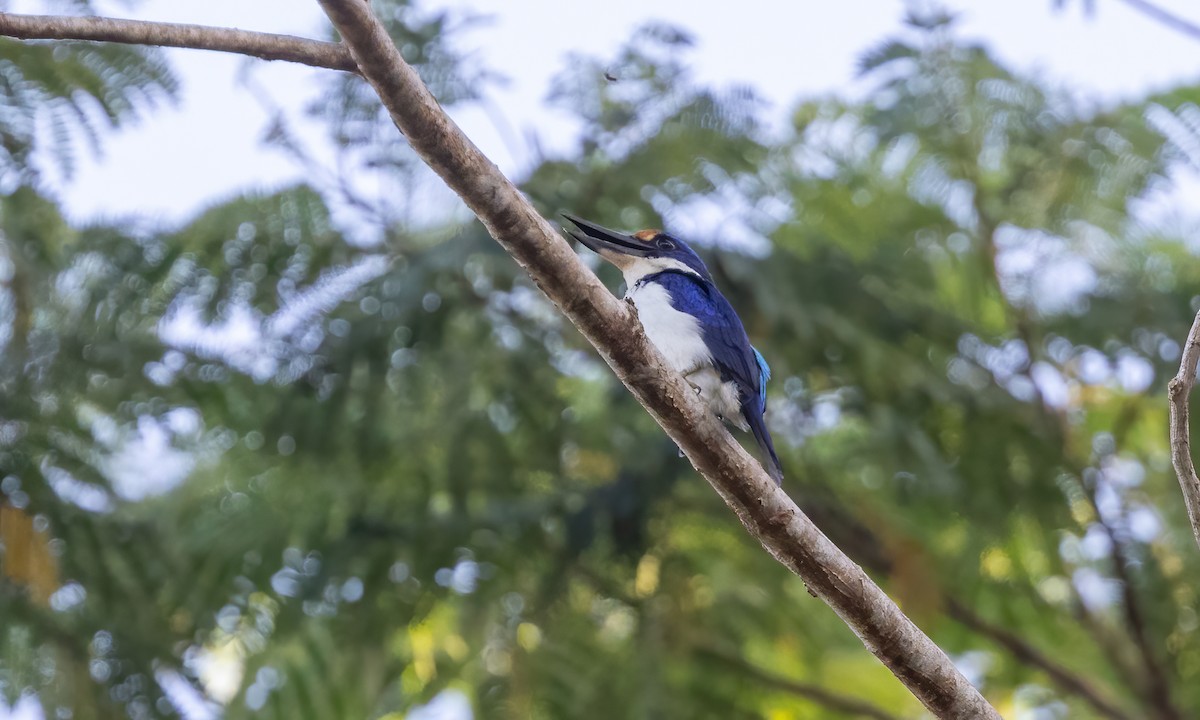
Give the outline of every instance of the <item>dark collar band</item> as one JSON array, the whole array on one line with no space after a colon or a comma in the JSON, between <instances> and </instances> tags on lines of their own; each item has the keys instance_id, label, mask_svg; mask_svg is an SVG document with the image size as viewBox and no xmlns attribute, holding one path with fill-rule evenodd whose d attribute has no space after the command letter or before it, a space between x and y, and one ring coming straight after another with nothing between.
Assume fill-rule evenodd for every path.
<instances>
[{"instance_id":1,"label":"dark collar band","mask_svg":"<svg viewBox=\"0 0 1200 720\"><path fill-rule=\"evenodd\" d=\"M638 289L646 283L667 274L676 274L701 280L704 280L699 274L675 268L670 268L646 275L641 278L634 284L632 289Z\"/></svg>"}]
</instances>

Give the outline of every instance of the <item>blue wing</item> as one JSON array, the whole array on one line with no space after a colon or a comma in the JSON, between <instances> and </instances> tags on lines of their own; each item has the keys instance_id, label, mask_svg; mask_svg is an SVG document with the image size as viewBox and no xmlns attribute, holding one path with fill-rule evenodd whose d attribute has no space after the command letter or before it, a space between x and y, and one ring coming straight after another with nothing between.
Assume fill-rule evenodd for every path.
<instances>
[{"instance_id":1,"label":"blue wing","mask_svg":"<svg viewBox=\"0 0 1200 720\"><path fill-rule=\"evenodd\" d=\"M770 374L766 361L750 343L742 322L727 300L712 283L690 274L676 271L666 271L657 275L654 280L664 286L670 295L672 307L697 318L700 323L707 346L722 380L735 382L738 389L742 412L759 445L769 457L768 471L777 482L781 482L782 474L770 435L765 426L763 416L766 406L766 384Z\"/></svg>"},{"instance_id":2,"label":"blue wing","mask_svg":"<svg viewBox=\"0 0 1200 720\"><path fill-rule=\"evenodd\" d=\"M737 384L744 407L749 400L760 405L765 380L760 358L751 346L740 319L728 302L714 285L690 274L676 271L666 271L655 276L654 281L665 287L669 294L673 308L697 318L703 331L705 343L723 380L732 380Z\"/></svg>"}]
</instances>

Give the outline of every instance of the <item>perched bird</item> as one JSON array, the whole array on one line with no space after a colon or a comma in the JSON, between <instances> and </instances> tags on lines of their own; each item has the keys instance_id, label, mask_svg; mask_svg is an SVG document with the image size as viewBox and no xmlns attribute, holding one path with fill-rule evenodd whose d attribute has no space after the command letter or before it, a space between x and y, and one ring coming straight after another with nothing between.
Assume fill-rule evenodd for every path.
<instances>
[{"instance_id":1,"label":"perched bird","mask_svg":"<svg viewBox=\"0 0 1200 720\"><path fill-rule=\"evenodd\" d=\"M782 482L782 470L763 418L766 407L766 385L771 373L765 360L751 345L739 317L715 285L709 271L695 252L684 241L658 230L643 230L631 235L619 233L569 215L563 215L581 231L566 229L569 234L621 270L627 285L626 298L634 303L647 335L667 361L683 375L719 418L740 429L752 432L764 456L764 466L777 484Z\"/></svg>"}]
</instances>

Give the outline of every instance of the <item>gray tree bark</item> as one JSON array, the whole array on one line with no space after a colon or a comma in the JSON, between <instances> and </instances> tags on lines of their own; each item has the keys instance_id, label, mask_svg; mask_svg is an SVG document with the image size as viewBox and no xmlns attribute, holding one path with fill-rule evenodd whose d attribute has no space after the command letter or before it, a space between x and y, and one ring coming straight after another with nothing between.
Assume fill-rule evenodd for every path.
<instances>
[{"instance_id":1,"label":"gray tree bark","mask_svg":"<svg viewBox=\"0 0 1200 720\"><path fill-rule=\"evenodd\" d=\"M242 54L265 60L279 60L357 73L357 67L346 48L340 44L313 40L287 35L247 31L238 29L197 25L153 22L90 16L84 17L27 15L0 12L0 35L23 39L80 40L219 51Z\"/></svg>"}]
</instances>

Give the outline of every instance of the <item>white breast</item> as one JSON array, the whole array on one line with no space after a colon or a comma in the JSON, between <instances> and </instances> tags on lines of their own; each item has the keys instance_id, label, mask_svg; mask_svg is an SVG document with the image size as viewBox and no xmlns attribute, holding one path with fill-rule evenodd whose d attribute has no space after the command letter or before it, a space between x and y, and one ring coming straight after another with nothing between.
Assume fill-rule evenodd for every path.
<instances>
[{"instance_id":1,"label":"white breast","mask_svg":"<svg viewBox=\"0 0 1200 720\"><path fill-rule=\"evenodd\" d=\"M677 310L671 306L668 294L661 286L651 283L632 285L626 297L634 302L640 319L648 337L674 368L685 375L712 364L711 357L703 339L698 321L692 316Z\"/></svg>"}]
</instances>

